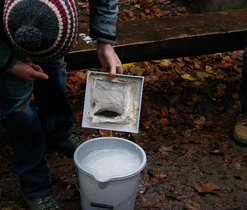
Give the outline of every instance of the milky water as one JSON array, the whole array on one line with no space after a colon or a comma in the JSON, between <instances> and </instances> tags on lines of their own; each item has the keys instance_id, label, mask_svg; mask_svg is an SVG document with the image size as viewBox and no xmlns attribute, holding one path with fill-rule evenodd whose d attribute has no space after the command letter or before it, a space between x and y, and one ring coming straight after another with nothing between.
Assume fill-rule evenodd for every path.
<instances>
[{"instance_id":1,"label":"milky water","mask_svg":"<svg viewBox=\"0 0 247 210\"><path fill-rule=\"evenodd\" d=\"M96 179L101 180L106 180L113 177L120 176L134 172L141 164L141 160L139 156L135 153L129 150L120 148L105 148L103 149L95 150L89 153L87 156L83 157L80 163L83 169L91 173Z\"/></svg>"}]
</instances>

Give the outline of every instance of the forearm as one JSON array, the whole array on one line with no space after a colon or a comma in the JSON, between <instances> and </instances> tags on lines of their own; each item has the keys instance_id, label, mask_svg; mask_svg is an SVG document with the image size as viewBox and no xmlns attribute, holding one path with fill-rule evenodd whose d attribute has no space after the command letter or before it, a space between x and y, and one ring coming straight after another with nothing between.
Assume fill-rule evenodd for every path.
<instances>
[{"instance_id":1,"label":"forearm","mask_svg":"<svg viewBox=\"0 0 247 210\"><path fill-rule=\"evenodd\" d=\"M118 13L118 0L89 0L90 8L90 37L99 41L114 44L116 39L116 25Z\"/></svg>"}]
</instances>

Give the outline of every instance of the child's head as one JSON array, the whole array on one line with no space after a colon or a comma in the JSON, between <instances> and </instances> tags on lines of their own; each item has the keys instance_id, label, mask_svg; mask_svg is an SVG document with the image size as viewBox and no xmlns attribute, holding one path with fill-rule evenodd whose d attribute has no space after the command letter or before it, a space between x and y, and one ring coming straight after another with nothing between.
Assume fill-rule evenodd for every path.
<instances>
[{"instance_id":1,"label":"child's head","mask_svg":"<svg viewBox=\"0 0 247 210\"><path fill-rule=\"evenodd\" d=\"M66 0L68 1L60 0L6 0L5 3L3 19L4 27L8 37L13 45L20 51L28 57L36 61L44 62L57 59L67 54L75 42L78 34L79 25L78 16L77 0Z\"/></svg>"}]
</instances>

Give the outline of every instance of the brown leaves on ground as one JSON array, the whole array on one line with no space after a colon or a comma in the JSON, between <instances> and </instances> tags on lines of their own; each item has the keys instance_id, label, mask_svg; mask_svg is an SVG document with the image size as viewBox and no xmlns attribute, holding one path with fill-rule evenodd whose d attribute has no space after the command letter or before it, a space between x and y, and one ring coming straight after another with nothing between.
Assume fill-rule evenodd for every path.
<instances>
[{"instance_id":1,"label":"brown leaves on ground","mask_svg":"<svg viewBox=\"0 0 247 210\"><path fill-rule=\"evenodd\" d=\"M121 0L123 1L119 1L118 5L119 7L118 22L130 21L155 18L170 16L187 15L193 13L195 13L194 12L187 8L183 6L178 7L175 3L170 0ZM79 0L78 3L80 15L80 22L81 26L88 26L89 22L89 5L88 1L84 0Z\"/></svg>"},{"instance_id":2,"label":"brown leaves on ground","mask_svg":"<svg viewBox=\"0 0 247 210\"><path fill-rule=\"evenodd\" d=\"M142 171L136 201L135 210L176 209L198 210L203 209L246 209L247 169L246 148L233 142L232 134L236 120L241 112L241 107L239 101L239 91L242 63L242 51L237 51L189 57L174 58L123 64L124 74L144 76L144 86L143 90L139 133L124 133L102 130L87 129L81 128L81 123L85 92L87 70L68 72L66 91L73 111L73 116L75 123L74 129L80 133L87 140L103 136L112 136L124 138L134 141L144 149L147 155L147 170ZM78 181L76 170L71 167L73 159L67 158L65 154L56 151L45 154L51 167L51 177L54 182L54 191L65 210L80 209L80 195L74 183L74 177ZM169 16L186 15L193 12L189 9L174 4L179 1L165 0L121 0L119 4L119 22ZM0 183L0 199L1 207L15 209L26 209L26 205L22 200L17 178L11 170L11 150L0 141L1 150L0 159L1 176ZM79 0L80 25L88 27L89 8L87 0ZM0 139L5 139L2 135Z\"/></svg>"},{"instance_id":3,"label":"brown leaves on ground","mask_svg":"<svg viewBox=\"0 0 247 210\"><path fill-rule=\"evenodd\" d=\"M195 189L200 193L215 193L215 192L220 190L220 187L219 187L213 183L211 182L207 183L196 183L195 185Z\"/></svg>"},{"instance_id":4,"label":"brown leaves on ground","mask_svg":"<svg viewBox=\"0 0 247 210\"><path fill-rule=\"evenodd\" d=\"M76 127L86 140L104 136L113 136L132 140L141 146L147 154L147 171L142 172L137 196L135 209L143 210L160 209L185 209L189 210L208 209L232 209L245 205L247 184L246 176L247 172L246 161L246 148L237 145L231 138L235 121L241 110L238 93L240 84L242 51L192 57L176 58L123 64L124 74L144 76L144 83L141 108L140 127L138 134L114 132L104 130L82 129L81 124L85 92L87 70L74 71L68 72L66 92L73 110L73 118L80 128ZM54 190L60 201L64 203L65 209L77 209L80 204L80 194L75 186L71 171L71 160L62 153L54 153L46 154L51 166L51 177L55 183ZM4 155L0 155L3 176L3 180L11 180L7 182L0 182L1 186L0 197L5 206L11 205L16 206L21 205L7 203L18 181L15 177L10 179L13 175L11 171L9 157L11 152L5 146ZM72 174L76 178L76 171Z\"/></svg>"},{"instance_id":5,"label":"brown leaves on ground","mask_svg":"<svg viewBox=\"0 0 247 210\"><path fill-rule=\"evenodd\" d=\"M72 72L68 72L67 74L66 93L69 99L71 106L73 110L73 118L76 123L77 123L81 122L82 116L82 109L80 108L83 103L84 103L85 91L87 74L86 71L74 71Z\"/></svg>"},{"instance_id":6,"label":"brown leaves on ground","mask_svg":"<svg viewBox=\"0 0 247 210\"><path fill-rule=\"evenodd\" d=\"M148 159L148 168L145 180L140 186L136 206L140 206L144 209L161 208L165 205L169 209L174 209L175 206L191 210L204 209L207 204L201 202L208 199L199 196L209 193L223 198L231 196L227 187L221 179L235 183L240 188L237 184L238 180L245 181L245 176L240 166L246 161L246 155L235 153L233 144L222 130L232 131L234 123L233 118L241 112L238 95L243 51L236 51L202 56L167 59L123 64L124 74L144 76L144 85L143 90L140 123L140 132L136 134L125 134L127 139L132 139L146 150ZM67 93L71 102L74 107L82 107L87 70L69 72ZM88 139L100 136L123 136L122 133L99 130L97 135L88 134ZM216 198L212 199L213 205L224 209L227 205L218 202ZM234 172L228 175L224 164L233 165ZM82 113L76 109L73 118L80 119ZM233 194L236 200L228 206L233 206L242 201ZM194 189L199 193L196 195Z\"/></svg>"},{"instance_id":7,"label":"brown leaves on ground","mask_svg":"<svg viewBox=\"0 0 247 210\"><path fill-rule=\"evenodd\" d=\"M232 132L234 124L233 118L241 112L238 95L243 51L236 51L202 56L175 58L123 64L124 74L144 76L144 83L142 99L140 123L140 130L138 134L127 134L100 130L95 134L88 134L86 140L100 136L120 136L134 141L144 148L147 153L148 161L148 168L145 181L139 188L136 209L145 209L162 208L166 203L167 209L184 209L194 210L206 208L208 199L200 196L209 193L224 198L228 196L233 196L237 199L227 206L233 206L241 201L229 193L228 186L222 181L234 183L239 191L242 187L237 183L246 179L241 167L246 160L246 156L235 151L235 147L229 136L225 132ZM87 70L69 72L67 92L73 107L83 107L83 99ZM211 199L214 204L210 204L221 208L227 208L226 204L218 203L216 197ZM73 118L80 119L81 112L75 109ZM227 165L234 171L229 175L227 169ZM247 168L244 173L247 174Z\"/></svg>"},{"instance_id":8,"label":"brown leaves on ground","mask_svg":"<svg viewBox=\"0 0 247 210\"><path fill-rule=\"evenodd\" d=\"M124 74L129 74L133 75L144 76L144 82L143 101L141 109L141 114L140 123L143 128L147 130L155 127L159 128L163 128L171 126L179 126L185 122L191 127L190 130L200 130L206 127L214 127L216 124L215 115L223 110L229 114L234 113L238 113L241 109L239 104L229 107L223 105L217 106L229 97L234 101L238 100L238 92L230 87L240 81L240 75L239 70L241 63L241 57L242 51L228 53L220 53L204 56L177 58L139 62L123 64ZM74 110L73 117L76 122L80 122L82 117L82 108L84 101L87 70L73 71L68 73L67 87L66 91L70 101L71 105ZM186 137L190 134L187 132Z\"/></svg>"},{"instance_id":9,"label":"brown leaves on ground","mask_svg":"<svg viewBox=\"0 0 247 210\"><path fill-rule=\"evenodd\" d=\"M158 126L176 125L182 123L186 120L195 126L196 129L201 129L206 126L214 126L215 122L212 115L207 116L203 110L200 111L200 107L195 107L196 105L204 102L211 101L211 106L214 106L226 97L237 98L238 92L234 92L234 89L230 90L229 84L234 84L240 80L239 68L239 62L241 62L241 55L242 51L229 53L220 53L212 55L202 56L191 58L187 57L183 58L158 60L150 62L139 62L126 65L125 73L130 74L139 75L140 69L142 69L142 73L145 77L144 83L144 88L149 90L149 96L144 95L143 98L148 98L152 92L159 93L162 98L158 105L154 104L152 105L145 103L142 107L142 114L141 123L146 129L150 128L150 124L155 124ZM181 88L187 86L186 91L179 94L179 83ZM239 108L238 106L234 106L234 110L227 110L230 112L238 112ZM207 72L208 66L213 66L210 71ZM213 83L217 84L217 88L213 89ZM202 109L212 109L212 107L205 107ZM182 119L181 114L177 115L177 112L182 112ZM206 95L210 93L211 95L206 98ZM159 122L154 120L160 118ZM189 111L190 107L194 112ZM172 95L168 96L170 91ZM205 65L205 60L207 61Z\"/></svg>"}]
</instances>

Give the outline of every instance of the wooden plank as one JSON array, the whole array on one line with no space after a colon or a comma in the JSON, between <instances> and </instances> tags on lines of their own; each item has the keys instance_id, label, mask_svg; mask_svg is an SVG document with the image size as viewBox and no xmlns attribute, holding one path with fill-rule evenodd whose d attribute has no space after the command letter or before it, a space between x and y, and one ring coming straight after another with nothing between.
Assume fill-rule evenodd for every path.
<instances>
[{"instance_id":1,"label":"wooden plank","mask_svg":"<svg viewBox=\"0 0 247 210\"><path fill-rule=\"evenodd\" d=\"M197 14L185 16L156 18L152 19L119 23L117 27L117 42L115 46L115 50L119 56L123 63L157 59L162 59L176 57L191 56L243 49L244 40L247 35L247 23L246 19L247 9L242 9L238 10L235 10L211 13ZM72 51L67 55L65 60L68 64L68 70L76 70L78 69L100 67L100 64L96 55L95 45L87 44L82 39L78 39L78 43ZM81 32L89 30L86 28L82 28Z\"/></svg>"},{"instance_id":2,"label":"wooden plank","mask_svg":"<svg viewBox=\"0 0 247 210\"><path fill-rule=\"evenodd\" d=\"M179 2L187 7L191 8L196 11L199 11L200 13L205 12L213 12L231 10L247 8L247 1L245 0L179 0Z\"/></svg>"}]
</instances>

